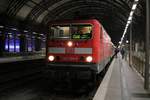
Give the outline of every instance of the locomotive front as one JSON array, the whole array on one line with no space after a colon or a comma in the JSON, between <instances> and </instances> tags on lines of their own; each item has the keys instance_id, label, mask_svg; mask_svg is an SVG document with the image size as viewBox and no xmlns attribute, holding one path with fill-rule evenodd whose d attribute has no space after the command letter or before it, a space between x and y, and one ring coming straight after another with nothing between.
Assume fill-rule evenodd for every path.
<instances>
[{"instance_id":1,"label":"locomotive front","mask_svg":"<svg viewBox=\"0 0 150 100\"><path fill-rule=\"evenodd\" d=\"M70 23L59 23L51 24L50 27L50 31L47 36L47 42L46 59L48 68L52 70L92 70L96 70L96 64L94 63L93 50L93 35L92 33L93 29L93 25L89 23L76 23L72 22Z\"/></svg>"}]
</instances>

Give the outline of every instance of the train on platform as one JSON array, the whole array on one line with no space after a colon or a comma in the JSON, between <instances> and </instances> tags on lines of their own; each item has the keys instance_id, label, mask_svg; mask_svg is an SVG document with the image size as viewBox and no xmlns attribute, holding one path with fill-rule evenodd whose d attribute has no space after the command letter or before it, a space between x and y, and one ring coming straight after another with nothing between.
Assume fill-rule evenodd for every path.
<instances>
[{"instance_id":1,"label":"train on platform","mask_svg":"<svg viewBox=\"0 0 150 100\"><path fill-rule=\"evenodd\" d=\"M101 72L114 54L114 47L112 41L111 43L111 39L104 28L98 20L94 19L90 19L88 20L78 20L64 21L60 21L50 22L49 25L49 33L47 34L46 59L47 70L52 71L57 71L55 72L62 70L68 72L66 71L80 72L84 71L88 71L92 73L92 77L93 75L95 76Z\"/></svg>"}]
</instances>

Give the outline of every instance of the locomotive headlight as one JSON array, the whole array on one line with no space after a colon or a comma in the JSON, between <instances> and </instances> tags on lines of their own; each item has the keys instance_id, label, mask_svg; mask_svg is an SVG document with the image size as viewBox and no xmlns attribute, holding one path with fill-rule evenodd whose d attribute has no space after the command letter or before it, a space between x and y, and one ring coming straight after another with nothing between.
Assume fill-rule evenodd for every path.
<instances>
[{"instance_id":1,"label":"locomotive headlight","mask_svg":"<svg viewBox=\"0 0 150 100\"><path fill-rule=\"evenodd\" d=\"M73 43L72 41L68 41L67 45L70 47L72 47Z\"/></svg>"},{"instance_id":2,"label":"locomotive headlight","mask_svg":"<svg viewBox=\"0 0 150 100\"><path fill-rule=\"evenodd\" d=\"M92 56L88 56L87 58L86 56L86 61L88 62L92 62L93 59Z\"/></svg>"},{"instance_id":3,"label":"locomotive headlight","mask_svg":"<svg viewBox=\"0 0 150 100\"><path fill-rule=\"evenodd\" d=\"M55 57L51 55L48 57L49 62L50 61L54 61Z\"/></svg>"}]
</instances>

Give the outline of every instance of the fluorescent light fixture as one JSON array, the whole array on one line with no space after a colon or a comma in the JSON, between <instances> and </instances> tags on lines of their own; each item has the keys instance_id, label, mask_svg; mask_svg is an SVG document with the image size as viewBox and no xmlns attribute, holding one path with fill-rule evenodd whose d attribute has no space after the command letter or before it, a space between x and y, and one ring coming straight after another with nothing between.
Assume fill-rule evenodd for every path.
<instances>
[{"instance_id":1,"label":"fluorescent light fixture","mask_svg":"<svg viewBox=\"0 0 150 100\"><path fill-rule=\"evenodd\" d=\"M13 33L8 33L6 34L11 35Z\"/></svg>"},{"instance_id":2,"label":"fluorescent light fixture","mask_svg":"<svg viewBox=\"0 0 150 100\"><path fill-rule=\"evenodd\" d=\"M121 44L127 31L128 27L132 20L134 12L137 6L139 0L135 0L130 13L128 18L127 23L125 27L124 32L121 38L121 41L119 41L119 44ZM120 45L119 46L120 48Z\"/></svg>"},{"instance_id":3,"label":"fluorescent light fixture","mask_svg":"<svg viewBox=\"0 0 150 100\"><path fill-rule=\"evenodd\" d=\"M130 24L126 24L126 27L130 26L128 25Z\"/></svg>"},{"instance_id":4,"label":"fluorescent light fixture","mask_svg":"<svg viewBox=\"0 0 150 100\"><path fill-rule=\"evenodd\" d=\"M125 27L124 32L126 32L126 28Z\"/></svg>"},{"instance_id":5,"label":"fluorescent light fixture","mask_svg":"<svg viewBox=\"0 0 150 100\"><path fill-rule=\"evenodd\" d=\"M125 34L125 30L123 34L124 35Z\"/></svg>"},{"instance_id":6,"label":"fluorescent light fixture","mask_svg":"<svg viewBox=\"0 0 150 100\"><path fill-rule=\"evenodd\" d=\"M33 39L36 39L34 38L36 37L32 36Z\"/></svg>"},{"instance_id":7,"label":"fluorescent light fixture","mask_svg":"<svg viewBox=\"0 0 150 100\"><path fill-rule=\"evenodd\" d=\"M128 19L127 24L130 24L132 22L129 20Z\"/></svg>"},{"instance_id":8,"label":"fluorescent light fixture","mask_svg":"<svg viewBox=\"0 0 150 100\"><path fill-rule=\"evenodd\" d=\"M16 46L16 49L19 49L20 47L21 46Z\"/></svg>"},{"instance_id":9,"label":"fluorescent light fixture","mask_svg":"<svg viewBox=\"0 0 150 100\"><path fill-rule=\"evenodd\" d=\"M137 4L133 4L132 9L133 10L135 10L137 6Z\"/></svg>"},{"instance_id":10,"label":"fluorescent light fixture","mask_svg":"<svg viewBox=\"0 0 150 100\"><path fill-rule=\"evenodd\" d=\"M130 14L130 16L133 16L134 11L131 11Z\"/></svg>"},{"instance_id":11,"label":"fluorescent light fixture","mask_svg":"<svg viewBox=\"0 0 150 100\"><path fill-rule=\"evenodd\" d=\"M10 28L13 30L18 30L15 28Z\"/></svg>"},{"instance_id":12,"label":"fluorescent light fixture","mask_svg":"<svg viewBox=\"0 0 150 100\"><path fill-rule=\"evenodd\" d=\"M33 34L38 34L35 32L33 32Z\"/></svg>"},{"instance_id":13,"label":"fluorescent light fixture","mask_svg":"<svg viewBox=\"0 0 150 100\"><path fill-rule=\"evenodd\" d=\"M132 19L132 17L130 15L128 19L130 22Z\"/></svg>"},{"instance_id":14,"label":"fluorescent light fixture","mask_svg":"<svg viewBox=\"0 0 150 100\"><path fill-rule=\"evenodd\" d=\"M125 35L126 34L123 34L123 39Z\"/></svg>"},{"instance_id":15,"label":"fluorescent light fixture","mask_svg":"<svg viewBox=\"0 0 150 100\"><path fill-rule=\"evenodd\" d=\"M24 30L24 32L29 32L26 30Z\"/></svg>"},{"instance_id":16,"label":"fluorescent light fixture","mask_svg":"<svg viewBox=\"0 0 150 100\"><path fill-rule=\"evenodd\" d=\"M4 28L4 26L0 26L0 28Z\"/></svg>"},{"instance_id":17,"label":"fluorescent light fixture","mask_svg":"<svg viewBox=\"0 0 150 100\"><path fill-rule=\"evenodd\" d=\"M122 37L120 44L122 43L123 39Z\"/></svg>"},{"instance_id":18,"label":"fluorescent light fixture","mask_svg":"<svg viewBox=\"0 0 150 100\"><path fill-rule=\"evenodd\" d=\"M123 34L122 37L122 41L124 37L124 36Z\"/></svg>"},{"instance_id":19,"label":"fluorescent light fixture","mask_svg":"<svg viewBox=\"0 0 150 100\"><path fill-rule=\"evenodd\" d=\"M125 30L122 36L123 38L123 36L126 32Z\"/></svg>"}]
</instances>

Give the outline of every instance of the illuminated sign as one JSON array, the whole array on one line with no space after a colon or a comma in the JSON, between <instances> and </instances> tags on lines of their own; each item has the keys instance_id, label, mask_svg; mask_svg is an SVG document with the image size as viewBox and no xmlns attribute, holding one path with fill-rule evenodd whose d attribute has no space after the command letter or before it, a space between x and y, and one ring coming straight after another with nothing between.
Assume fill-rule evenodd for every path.
<instances>
[{"instance_id":1,"label":"illuminated sign","mask_svg":"<svg viewBox=\"0 0 150 100\"><path fill-rule=\"evenodd\" d=\"M72 39L90 39L91 38L91 34L89 33L87 34L74 34L72 35Z\"/></svg>"}]
</instances>

